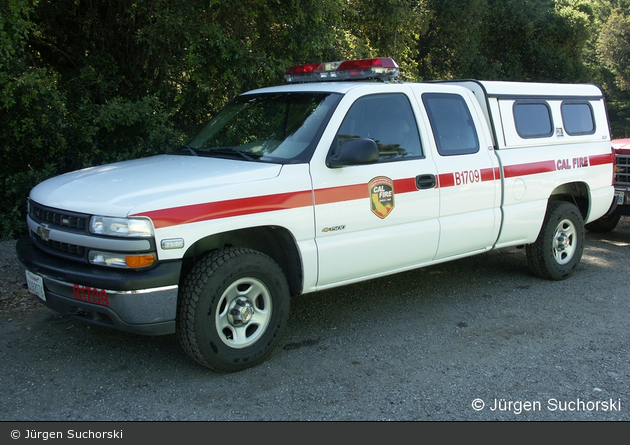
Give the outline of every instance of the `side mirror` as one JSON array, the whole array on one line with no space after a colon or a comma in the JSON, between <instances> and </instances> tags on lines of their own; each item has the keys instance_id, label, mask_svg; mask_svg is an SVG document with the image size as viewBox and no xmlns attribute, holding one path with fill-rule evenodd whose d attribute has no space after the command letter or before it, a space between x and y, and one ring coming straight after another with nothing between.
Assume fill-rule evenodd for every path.
<instances>
[{"instance_id":1,"label":"side mirror","mask_svg":"<svg viewBox=\"0 0 630 445\"><path fill-rule=\"evenodd\" d=\"M327 166L331 168L337 168L345 166L373 164L379 162L379 151L375 141L368 138L356 138L346 140L341 146L336 154L331 155L327 162Z\"/></svg>"}]
</instances>

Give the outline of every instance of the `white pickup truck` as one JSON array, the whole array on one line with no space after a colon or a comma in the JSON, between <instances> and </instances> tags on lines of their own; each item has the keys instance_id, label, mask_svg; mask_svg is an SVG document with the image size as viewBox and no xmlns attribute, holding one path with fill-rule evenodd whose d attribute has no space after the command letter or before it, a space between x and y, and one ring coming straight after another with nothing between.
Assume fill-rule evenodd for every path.
<instances>
[{"instance_id":1,"label":"white pickup truck","mask_svg":"<svg viewBox=\"0 0 630 445\"><path fill-rule=\"evenodd\" d=\"M395 81L399 68L391 58L373 59L291 67L286 74L288 85L259 89L237 96L185 146L169 154L89 168L48 179L31 190L28 205L29 236L17 241L17 254L25 268L28 287L51 309L98 324L137 333L156 335L176 333L185 351L199 364L221 372L239 371L263 361L278 343L288 319L290 297L452 260L508 246L526 246L527 263L535 275L559 281L572 275L583 254L585 224L604 216L613 202L613 159L603 92L595 85L581 85L474 81L407 83Z\"/></svg>"}]
</instances>

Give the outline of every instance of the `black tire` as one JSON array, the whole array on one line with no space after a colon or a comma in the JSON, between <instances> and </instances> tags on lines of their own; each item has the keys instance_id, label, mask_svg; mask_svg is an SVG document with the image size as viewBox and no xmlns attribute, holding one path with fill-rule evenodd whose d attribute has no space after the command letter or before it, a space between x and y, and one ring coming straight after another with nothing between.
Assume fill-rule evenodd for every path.
<instances>
[{"instance_id":1,"label":"black tire","mask_svg":"<svg viewBox=\"0 0 630 445\"><path fill-rule=\"evenodd\" d=\"M584 222L581 214L575 205L562 201L554 201L549 203L541 230L536 241L526 246L527 261L529 268L537 275L542 278L554 280L563 280L571 276L581 259L584 247Z\"/></svg>"},{"instance_id":2,"label":"black tire","mask_svg":"<svg viewBox=\"0 0 630 445\"><path fill-rule=\"evenodd\" d=\"M591 232L598 233L607 233L615 229L620 220L621 215L606 215L594 221L589 223L584 227Z\"/></svg>"},{"instance_id":3,"label":"black tire","mask_svg":"<svg viewBox=\"0 0 630 445\"><path fill-rule=\"evenodd\" d=\"M181 345L188 355L199 364L218 372L233 372L242 370L260 363L270 354L277 344L288 320L290 300L288 285L282 270L271 258L257 251L239 248L230 248L209 254L196 264L184 280L178 303L176 332Z\"/></svg>"}]
</instances>

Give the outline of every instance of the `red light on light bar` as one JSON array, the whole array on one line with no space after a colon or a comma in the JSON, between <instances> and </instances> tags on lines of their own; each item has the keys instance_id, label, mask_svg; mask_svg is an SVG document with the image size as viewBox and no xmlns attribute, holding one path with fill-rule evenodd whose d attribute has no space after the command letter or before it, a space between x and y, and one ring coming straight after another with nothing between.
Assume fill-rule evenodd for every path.
<instances>
[{"instance_id":1,"label":"red light on light bar","mask_svg":"<svg viewBox=\"0 0 630 445\"><path fill-rule=\"evenodd\" d=\"M299 74L310 73L316 71L319 65L320 64L307 64L305 65L292 66L286 71L285 75L290 74Z\"/></svg>"},{"instance_id":2,"label":"red light on light bar","mask_svg":"<svg viewBox=\"0 0 630 445\"><path fill-rule=\"evenodd\" d=\"M381 57L377 58L348 61L343 62L339 67L338 71L346 70L359 69L382 68L399 68L393 59L386 57Z\"/></svg>"},{"instance_id":3,"label":"red light on light bar","mask_svg":"<svg viewBox=\"0 0 630 445\"><path fill-rule=\"evenodd\" d=\"M289 83L308 82L339 80L353 80L376 79L387 81L394 79L399 74L399 68L395 61L388 57L380 57L378 58L366 59L338 62L332 62L317 64L310 64L294 66L290 67L285 73L285 78Z\"/></svg>"}]
</instances>

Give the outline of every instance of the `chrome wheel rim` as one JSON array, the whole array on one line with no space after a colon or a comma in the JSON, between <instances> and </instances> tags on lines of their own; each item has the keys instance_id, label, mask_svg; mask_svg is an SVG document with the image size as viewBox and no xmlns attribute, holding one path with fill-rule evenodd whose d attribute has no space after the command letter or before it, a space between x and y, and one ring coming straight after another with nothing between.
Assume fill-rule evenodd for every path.
<instances>
[{"instance_id":1,"label":"chrome wheel rim","mask_svg":"<svg viewBox=\"0 0 630 445\"><path fill-rule=\"evenodd\" d=\"M249 346L256 342L265 332L270 322L272 311L272 304L270 292L263 282L255 278L247 277L236 281L229 286L221 297L215 318L217 333L224 344L232 348L241 349Z\"/></svg>"},{"instance_id":2,"label":"chrome wheel rim","mask_svg":"<svg viewBox=\"0 0 630 445\"><path fill-rule=\"evenodd\" d=\"M576 228L572 221L568 219L564 219L557 226L553 239L553 256L558 263L564 265L571 261L574 256L577 247L576 236Z\"/></svg>"}]
</instances>

